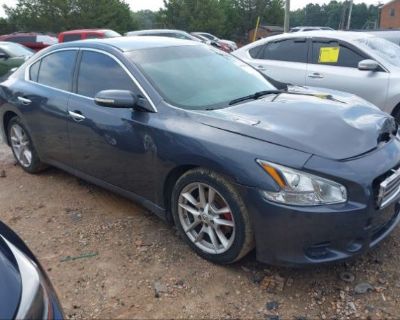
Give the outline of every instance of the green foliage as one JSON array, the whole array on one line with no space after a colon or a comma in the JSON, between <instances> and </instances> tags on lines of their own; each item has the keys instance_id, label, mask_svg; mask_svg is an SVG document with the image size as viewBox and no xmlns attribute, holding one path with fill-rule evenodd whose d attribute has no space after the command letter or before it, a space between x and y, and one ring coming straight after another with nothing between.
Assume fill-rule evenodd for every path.
<instances>
[{"instance_id":1,"label":"green foliage","mask_svg":"<svg viewBox=\"0 0 400 320\"><path fill-rule=\"evenodd\" d=\"M305 8L294 11L291 15L291 26L328 26L337 29L343 29L346 24L346 18L348 13L349 3L345 1L341 2L333 0L327 4L321 5L309 3ZM369 27L373 27L378 20L378 6L372 5L368 6L364 3L359 4L354 4L352 10L351 29L361 29Z\"/></svg>"},{"instance_id":2,"label":"green foliage","mask_svg":"<svg viewBox=\"0 0 400 320\"><path fill-rule=\"evenodd\" d=\"M86 28L109 28L119 32L123 32L131 30L135 26L130 12L129 5L122 0L18 0L15 7L4 6L6 14L8 18L8 24L12 26L16 32L18 30L30 31L57 32L71 29Z\"/></svg>"}]
</instances>

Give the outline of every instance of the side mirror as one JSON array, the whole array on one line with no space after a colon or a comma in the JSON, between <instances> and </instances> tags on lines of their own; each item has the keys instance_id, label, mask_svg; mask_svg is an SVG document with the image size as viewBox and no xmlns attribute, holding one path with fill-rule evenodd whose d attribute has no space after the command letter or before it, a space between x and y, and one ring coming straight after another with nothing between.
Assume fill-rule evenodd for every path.
<instances>
[{"instance_id":1,"label":"side mirror","mask_svg":"<svg viewBox=\"0 0 400 320\"><path fill-rule=\"evenodd\" d=\"M104 90L97 93L94 99L96 104L100 106L108 107L113 108L134 108L136 105L138 99L136 95L132 92L127 90Z\"/></svg>"},{"instance_id":2,"label":"side mirror","mask_svg":"<svg viewBox=\"0 0 400 320\"><path fill-rule=\"evenodd\" d=\"M9 57L6 53L2 52L0 52L0 59L2 59L7 60Z\"/></svg>"},{"instance_id":3,"label":"side mirror","mask_svg":"<svg viewBox=\"0 0 400 320\"><path fill-rule=\"evenodd\" d=\"M358 63L358 69L364 71L375 71L379 68L379 64L377 61L370 59L366 59L361 61Z\"/></svg>"}]
</instances>

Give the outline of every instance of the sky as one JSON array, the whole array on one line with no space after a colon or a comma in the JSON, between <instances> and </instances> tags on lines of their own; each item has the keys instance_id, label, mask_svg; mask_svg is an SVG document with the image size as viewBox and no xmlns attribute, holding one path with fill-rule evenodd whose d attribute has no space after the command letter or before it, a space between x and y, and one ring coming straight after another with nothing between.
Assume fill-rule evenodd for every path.
<instances>
[{"instance_id":1,"label":"sky","mask_svg":"<svg viewBox=\"0 0 400 320\"><path fill-rule=\"evenodd\" d=\"M147 9L151 10L156 11L162 7L163 7L163 0L125 0L130 6L133 11L143 10ZM331 0L291 0L291 10L295 10L303 7L309 3L315 3L322 4L327 3ZM3 4L7 4L9 6L15 6L18 0L0 0L0 16L4 16ZM381 0L383 1L375 0L354 0L354 3L360 3L364 2L369 5L372 4L378 4L379 2L384 3L388 2L390 0Z\"/></svg>"}]
</instances>

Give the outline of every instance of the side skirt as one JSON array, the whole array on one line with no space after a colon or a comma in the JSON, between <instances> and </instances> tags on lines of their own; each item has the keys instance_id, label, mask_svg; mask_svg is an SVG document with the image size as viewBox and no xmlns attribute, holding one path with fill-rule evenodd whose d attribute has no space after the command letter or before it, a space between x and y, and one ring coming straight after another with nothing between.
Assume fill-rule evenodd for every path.
<instances>
[{"instance_id":1,"label":"side skirt","mask_svg":"<svg viewBox=\"0 0 400 320\"><path fill-rule=\"evenodd\" d=\"M166 222L168 222L167 217L166 210L160 207L154 203L134 193L113 185L99 179L86 174L78 170L72 168L56 161L46 159L46 163L62 170L71 174L72 175L87 181L98 186L118 194L135 202L141 205L153 213Z\"/></svg>"}]
</instances>

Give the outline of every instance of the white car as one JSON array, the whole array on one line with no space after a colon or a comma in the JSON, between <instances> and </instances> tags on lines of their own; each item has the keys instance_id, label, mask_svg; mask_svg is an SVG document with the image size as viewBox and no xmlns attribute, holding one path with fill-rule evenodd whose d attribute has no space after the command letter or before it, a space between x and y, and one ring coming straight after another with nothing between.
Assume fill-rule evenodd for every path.
<instances>
[{"instance_id":1,"label":"white car","mask_svg":"<svg viewBox=\"0 0 400 320\"><path fill-rule=\"evenodd\" d=\"M400 47L384 39L368 34L360 32L328 31L311 31L282 34L257 41L239 49L231 54L238 57L273 79L296 85L330 88L355 94L374 104L384 111L393 115L400 123Z\"/></svg>"}]
</instances>

